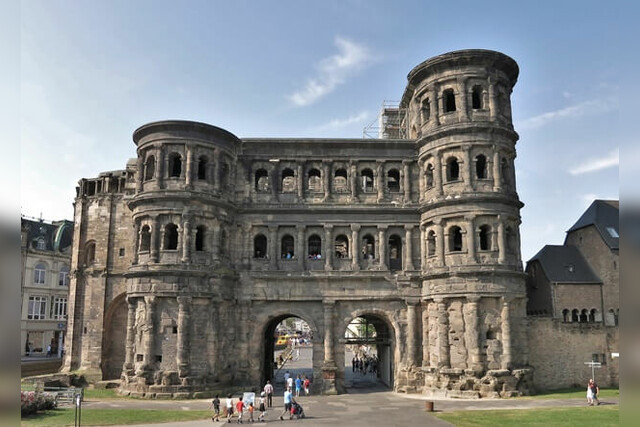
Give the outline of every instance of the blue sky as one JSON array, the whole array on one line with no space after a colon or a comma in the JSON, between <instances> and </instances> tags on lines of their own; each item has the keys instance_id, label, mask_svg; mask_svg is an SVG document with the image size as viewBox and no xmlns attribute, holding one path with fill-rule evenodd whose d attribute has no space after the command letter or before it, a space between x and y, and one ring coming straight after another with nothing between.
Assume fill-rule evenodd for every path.
<instances>
[{"instance_id":1,"label":"blue sky","mask_svg":"<svg viewBox=\"0 0 640 427\"><path fill-rule=\"evenodd\" d=\"M520 76L512 94L514 126L520 135L516 164L518 192L523 203L521 234L525 261L545 244L562 244L565 232L594 198L619 198L620 149L627 157L640 155L631 143L634 134L623 126L626 99L637 90L630 85L639 66L633 39L638 13L600 2L480 2L475 2L375 1L91 1L31 1L21 3L20 36L20 202L22 214L50 219L73 218L72 203L78 178L95 176L102 171L122 169L136 151L130 136L135 128L147 122L169 118L202 121L224 128L241 137L361 137L363 127L375 119L383 100L398 100L404 90L407 73L422 60L452 50L472 48L494 49L512 56L520 65ZM632 167L628 179L638 175Z\"/></svg>"}]
</instances>

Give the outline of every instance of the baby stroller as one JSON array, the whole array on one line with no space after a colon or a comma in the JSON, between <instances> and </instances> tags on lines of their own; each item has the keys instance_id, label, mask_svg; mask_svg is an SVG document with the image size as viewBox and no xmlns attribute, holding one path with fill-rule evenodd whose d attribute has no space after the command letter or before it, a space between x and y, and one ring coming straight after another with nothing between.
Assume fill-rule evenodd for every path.
<instances>
[{"instance_id":1,"label":"baby stroller","mask_svg":"<svg viewBox=\"0 0 640 427\"><path fill-rule=\"evenodd\" d=\"M305 418L304 410L303 410L302 406L295 401L292 401L291 410L291 415L292 417L296 416L296 419Z\"/></svg>"}]
</instances>

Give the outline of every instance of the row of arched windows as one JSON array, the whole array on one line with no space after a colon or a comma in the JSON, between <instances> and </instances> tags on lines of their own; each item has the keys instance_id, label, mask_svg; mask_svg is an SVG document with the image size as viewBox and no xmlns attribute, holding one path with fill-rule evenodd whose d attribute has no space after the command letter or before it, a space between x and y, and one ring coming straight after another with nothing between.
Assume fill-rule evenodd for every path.
<instances>
[{"instance_id":1,"label":"row of arched windows","mask_svg":"<svg viewBox=\"0 0 640 427\"><path fill-rule=\"evenodd\" d=\"M475 243L478 249L484 251L489 251L494 250L493 236L494 232L491 226L487 224L482 224L477 229L477 239L475 239ZM454 225L447 229L448 234L447 245L448 252L462 252L465 248L466 243L464 241L462 227ZM436 255L436 232L430 229L427 233L427 257L433 257ZM506 243L508 252L514 252L517 245L515 234L510 226L505 228Z\"/></svg>"},{"instance_id":2,"label":"row of arched windows","mask_svg":"<svg viewBox=\"0 0 640 427\"><path fill-rule=\"evenodd\" d=\"M166 174L167 178L180 178L183 174L183 158L181 154L174 152L169 154L168 159L168 170ZM205 181L209 179L211 164L207 156L203 156L198 157L196 164L195 179ZM156 160L154 155L148 155L144 164L143 180L146 181L156 178ZM227 183L229 171L229 166L226 162L222 162L219 169L219 173L217 179L221 182L223 186Z\"/></svg>"},{"instance_id":3,"label":"row of arched windows","mask_svg":"<svg viewBox=\"0 0 640 427\"><path fill-rule=\"evenodd\" d=\"M454 182L460 180L460 160L455 156L449 156L446 160L446 173L445 178L446 182ZM474 158L475 168L475 179L488 179L488 172L487 168L488 164L487 157L483 154L479 154ZM506 158L502 158L500 163L502 184L511 185L509 163ZM425 175L426 189L428 190L434 187L434 166L430 161L425 166Z\"/></svg>"},{"instance_id":4,"label":"row of arched windows","mask_svg":"<svg viewBox=\"0 0 640 427\"><path fill-rule=\"evenodd\" d=\"M570 311L569 309L565 309L562 311L563 317L563 322L582 323L594 323L597 321L601 321L601 319L598 319L598 310L594 308L590 310L586 309L578 310L580 309L574 309Z\"/></svg>"},{"instance_id":5,"label":"row of arched windows","mask_svg":"<svg viewBox=\"0 0 640 427\"><path fill-rule=\"evenodd\" d=\"M42 285L46 284L46 275L47 265L41 262L36 264L34 268L33 283L37 285ZM65 264L60 269L58 275L58 286L69 286L69 266Z\"/></svg>"},{"instance_id":6,"label":"row of arched windows","mask_svg":"<svg viewBox=\"0 0 640 427\"><path fill-rule=\"evenodd\" d=\"M161 250L177 250L180 236L177 224L169 223L164 226ZM151 227L148 225L143 225L140 230L139 252L148 252L151 248ZM206 235L207 231L205 226L200 225L195 228L195 235L194 248L196 252L206 251ZM221 229L221 238L222 240L226 239L226 231ZM221 244L221 248L226 247Z\"/></svg>"}]
</instances>

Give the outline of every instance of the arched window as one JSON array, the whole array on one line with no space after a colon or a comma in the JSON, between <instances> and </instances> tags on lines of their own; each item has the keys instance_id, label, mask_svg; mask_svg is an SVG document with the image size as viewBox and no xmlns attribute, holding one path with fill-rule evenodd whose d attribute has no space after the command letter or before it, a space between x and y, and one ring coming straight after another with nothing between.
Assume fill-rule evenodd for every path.
<instances>
[{"instance_id":1,"label":"arched window","mask_svg":"<svg viewBox=\"0 0 640 427\"><path fill-rule=\"evenodd\" d=\"M85 253L85 263L86 265L90 265L94 263L95 261L95 252L96 248L95 246L95 242L90 242L86 244Z\"/></svg>"},{"instance_id":2,"label":"arched window","mask_svg":"<svg viewBox=\"0 0 640 427\"><path fill-rule=\"evenodd\" d=\"M502 158L501 163L501 180L503 185L509 186L511 185L510 176L510 170L508 162L506 158Z\"/></svg>"},{"instance_id":3,"label":"arched window","mask_svg":"<svg viewBox=\"0 0 640 427\"><path fill-rule=\"evenodd\" d=\"M144 167L144 180L150 180L154 178L155 170L155 156L151 155L147 157Z\"/></svg>"},{"instance_id":4,"label":"arched window","mask_svg":"<svg viewBox=\"0 0 640 427\"><path fill-rule=\"evenodd\" d=\"M63 265L60 270L59 275L59 286L69 286L69 266L65 265Z\"/></svg>"},{"instance_id":5,"label":"arched window","mask_svg":"<svg viewBox=\"0 0 640 427\"><path fill-rule=\"evenodd\" d=\"M254 258L261 259L266 258L267 250L267 238L263 234L259 234L254 237Z\"/></svg>"},{"instance_id":6,"label":"arched window","mask_svg":"<svg viewBox=\"0 0 640 427\"><path fill-rule=\"evenodd\" d=\"M506 249L508 253L515 253L517 244L516 243L516 237L515 233L512 228L508 226L505 231L506 237Z\"/></svg>"},{"instance_id":7,"label":"arched window","mask_svg":"<svg viewBox=\"0 0 640 427\"><path fill-rule=\"evenodd\" d=\"M41 250L46 250L46 242L44 238L41 237L37 239L36 244L36 249Z\"/></svg>"},{"instance_id":8,"label":"arched window","mask_svg":"<svg viewBox=\"0 0 640 427\"><path fill-rule=\"evenodd\" d=\"M588 321L588 311L587 309L583 309L580 315L580 323L587 323Z\"/></svg>"},{"instance_id":9,"label":"arched window","mask_svg":"<svg viewBox=\"0 0 640 427\"><path fill-rule=\"evenodd\" d=\"M219 172L219 180L221 188L224 189L229 185L229 181L230 169L229 164L225 162L224 161L221 165Z\"/></svg>"},{"instance_id":10,"label":"arched window","mask_svg":"<svg viewBox=\"0 0 640 427\"><path fill-rule=\"evenodd\" d=\"M579 316L579 312L577 309L573 309L571 313L571 321L574 322L579 322L580 320Z\"/></svg>"},{"instance_id":11,"label":"arched window","mask_svg":"<svg viewBox=\"0 0 640 427\"><path fill-rule=\"evenodd\" d=\"M347 171L343 168L342 168L335 170L333 184L333 189L337 191L344 191L348 188L347 181Z\"/></svg>"},{"instance_id":12,"label":"arched window","mask_svg":"<svg viewBox=\"0 0 640 427\"><path fill-rule=\"evenodd\" d=\"M430 230L427 235L427 256L430 257L435 256L436 250L436 245L435 232L432 230Z\"/></svg>"},{"instance_id":13,"label":"arched window","mask_svg":"<svg viewBox=\"0 0 640 427\"><path fill-rule=\"evenodd\" d=\"M389 266L392 271L398 270L402 270L402 241L400 237L396 235L391 235L388 240Z\"/></svg>"},{"instance_id":14,"label":"arched window","mask_svg":"<svg viewBox=\"0 0 640 427\"><path fill-rule=\"evenodd\" d=\"M449 252L458 252L462 251L462 233L461 228L457 226L454 226L449 229Z\"/></svg>"},{"instance_id":15,"label":"arched window","mask_svg":"<svg viewBox=\"0 0 640 427\"><path fill-rule=\"evenodd\" d=\"M40 263L35 266L34 271L34 284L44 284L45 282L46 269L46 265L42 263Z\"/></svg>"},{"instance_id":16,"label":"arched window","mask_svg":"<svg viewBox=\"0 0 640 427\"><path fill-rule=\"evenodd\" d=\"M150 228L148 225L144 225L141 229L140 236L140 241L139 252L148 252L150 249L151 235Z\"/></svg>"},{"instance_id":17,"label":"arched window","mask_svg":"<svg viewBox=\"0 0 640 427\"><path fill-rule=\"evenodd\" d=\"M281 257L287 259L294 258L295 254L294 239L291 235L286 235L282 237L281 244Z\"/></svg>"},{"instance_id":18,"label":"arched window","mask_svg":"<svg viewBox=\"0 0 640 427\"><path fill-rule=\"evenodd\" d=\"M296 186L295 175L293 170L289 168L285 168L282 172L282 179L281 184L283 193L295 192L297 191Z\"/></svg>"},{"instance_id":19,"label":"arched window","mask_svg":"<svg viewBox=\"0 0 640 427\"><path fill-rule=\"evenodd\" d=\"M205 227L201 225L196 228L195 245L195 251L204 251L205 249L205 240L206 242L205 235Z\"/></svg>"},{"instance_id":20,"label":"arched window","mask_svg":"<svg viewBox=\"0 0 640 427\"><path fill-rule=\"evenodd\" d=\"M476 177L479 179L486 179L487 177L487 164L486 157L482 154L478 155L475 159L476 161Z\"/></svg>"},{"instance_id":21,"label":"arched window","mask_svg":"<svg viewBox=\"0 0 640 427\"><path fill-rule=\"evenodd\" d=\"M430 102L429 98L426 98L422 100L421 107L421 119L422 123L423 123L427 122L430 118Z\"/></svg>"},{"instance_id":22,"label":"arched window","mask_svg":"<svg viewBox=\"0 0 640 427\"><path fill-rule=\"evenodd\" d=\"M433 165L429 163L426 167L425 177L426 185L426 189L428 190L432 188L433 187L434 177L434 169Z\"/></svg>"},{"instance_id":23,"label":"arched window","mask_svg":"<svg viewBox=\"0 0 640 427\"><path fill-rule=\"evenodd\" d=\"M322 258L322 243L321 239L318 235L314 234L308 238L308 259L318 259Z\"/></svg>"},{"instance_id":24,"label":"arched window","mask_svg":"<svg viewBox=\"0 0 640 427\"><path fill-rule=\"evenodd\" d=\"M228 237L227 230L223 228L220 232L220 245L219 252L220 256L225 256L227 255L228 247Z\"/></svg>"},{"instance_id":25,"label":"arched window","mask_svg":"<svg viewBox=\"0 0 640 427\"><path fill-rule=\"evenodd\" d=\"M472 109L483 109L482 88L480 85L475 85L472 90Z\"/></svg>"},{"instance_id":26,"label":"arched window","mask_svg":"<svg viewBox=\"0 0 640 427\"><path fill-rule=\"evenodd\" d=\"M338 235L335 240L335 256L340 259L349 257L349 245L348 238L344 235Z\"/></svg>"},{"instance_id":27,"label":"arched window","mask_svg":"<svg viewBox=\"0 0 640 427\"><path fill-rule=\"evenodd\" d=\"M165 226L164 243L163 248L166 250L176 250L178 245L178 226L172 223L170 223Z\"/></svg>"},{"instance_id":28,"label":"arched window","mask_svg":"<svg viewBox=\"0 0 640 427\"><path fill-rule=\"evenodd\" d=\"M450 157L447 161L447 181L451 182L452 181L457 181L459 178L459 173L460 173L458 160L454 157Z\"/></svg>"},{"instance_id":29,"label":"arched window","mask_svg":"<svg viewBox=\"0 0 640 427\"><path fill-rule=\"evenodd\" d=\"M361 181L362 191L366 193L367 192L373 192L374 188L373 183L373 174L372 170L367 168L361 171Z\"/></svg>"},{"instance_id":30,"label":"arched window","mask_svg":"<svg viewBox=\"0 0 640 427\"><path fill-rule=\"evenodd\" d=\"M563 321L566 322L570 322L570 316L569 318L570 313L568 309L564 309L562 312L563 317Z\"/></svg>"},{"instance_id":31,"label":"arched window","mask_svg":"<svg viewBox=\"0 0 640 427\"><path fill-rule=\"evenodd\" d=\"M176 153L172 153L169 157L169 177L180 177L182 172L182 160L180 154Z\"/></svg>"},{"instance_id":32,"label":"arched window","mask_svg":"<svg viewBox=\"0 0 640 427\"><path fill-rule=\"evenodd\" d=\"M479 238L480 250L491 250L491 230L490 226L486 225L483 225L479 227Z\"/></svg>"},{"instance_id":33,"label":"arched window","mask_svg":"<svg viewBox=\"0 0 640 427\"><path fill-rule=\"evenodd\" d=\"M268 177L268 173L265 169L261 169L256 170L254 180L255 190L258 192L265 192L269 191Z\"/></svg>"},{"instance_id":34,"label":"arched window","mask_svg":"<svg viewBox=\"0 0 640 427\"><path fill-rule=\"evenodd\" d=\"M307 184L310 191L321 191L322 189L322 185L321 172L317 169L314 168L309 170L308 175L308 180Z\"/></svg>"},{"instance_id":35,"label":"arched window","mask_svg":"<svg viewBox=\"0 0 640 427\"><path fill-rule=\"evenodd\" d=\"M496 331L492 330L493 329L488 329L486 333L486 339L489 340L493 340L497 339L497 336Z\"/></svg>"},{"instance_id":36,"label":"arched window","mask_svg":"<svg viewBox=\"0 0 640 427\"><path fill-rule=\"evenodd\" d=\"M597 311L596 309L591 309L590 313L589 311L589 316L588 321L591 323L595 323L596 319Z\"/></svg>"},{"instance_id":37,"label":"arched window","mask_svg":"<svg viewBox=\"0 0 640 427\"><path fill-rule=\"evenodd\" d=\"M398 170L396 169L392 169L388 171L387 176L387 187L389 191L390 192L399 192L400 190L400 174Z\"/></svg>"},{"instance_id":38,"label":"arched window","mask_svg":"<svg viewBox=\"0 0 640 427\"><path fill-rule=\"evenodd\" d=\"M445 113L452 112L456 111L456 106L455 97L453 89L448 89L443 92L443 102L444 106L443 110Z\"/></svg>"},{"instance_id":39,"label":"arched window","mask_svg":"<svg viewBox=\"0 0 640 427\"><path fill-rule=\"evenodd\" d=\"M198 161L198 166L197 179L200 180L206 180L207 176L208 159L204 156L201 156Z\"/></svg>"},{"instance_id":40,"label":"arched window","mask_svg":"<svg viewBox=\"0 0 640 427\"><path fill-rule=\"evenodd\" d=\"M375 259L375 241L373 237L369 234L368 234L363 237L362 246L363 259Z\"/></svg>"}]
</instances>

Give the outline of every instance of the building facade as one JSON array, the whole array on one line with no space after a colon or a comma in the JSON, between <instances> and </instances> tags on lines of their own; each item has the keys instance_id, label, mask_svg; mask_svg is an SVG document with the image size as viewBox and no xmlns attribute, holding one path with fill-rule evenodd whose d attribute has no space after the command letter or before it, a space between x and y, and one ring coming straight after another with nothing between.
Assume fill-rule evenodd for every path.
<instances>
[{"instance_id":1,"label":"building facade","mask_svg":"<svg viewBox=\"0 0 640 427\"><path fill-rule=\"evenodd\" d=\"M431 58L414 68L392 121L402 127L385 133L397 139L312 139L240 138L216 126L186 121L153 122L133 132L138 155L123 169L80 181L76 198L69 329L71 337L63 369L83 371L89 379L121 379L121 392L156 397L186 397L234 386L260 386L273 372L273 332L279 321L292 315L308 323L313 337L314 388L326 394L344 391L344 352L346 328L357 316L376 326L382 379L396 391L452 396L505 396L530 392L532 370L528 362L525 278L520 255L520 201L516 192L514 164L517 135L512 126L510 96L520 70L514 60L498 52L468 49Z\"/></svg>"},{"instance_id":2,"label":"building facade","mask_svg":"<svg viewBox=\"0 0 640 427\"><path fill-rule=\"evenodd\" d=\"M67 322L70 269L73 223L69 221L59 221L49 222L21 217L21 226L22 281L21 286L21 340L20 355L25 356L38 356L47 355L48 346L52 346L50 355L60 357L63 352Z\"/></svg>"}]
</instances>

